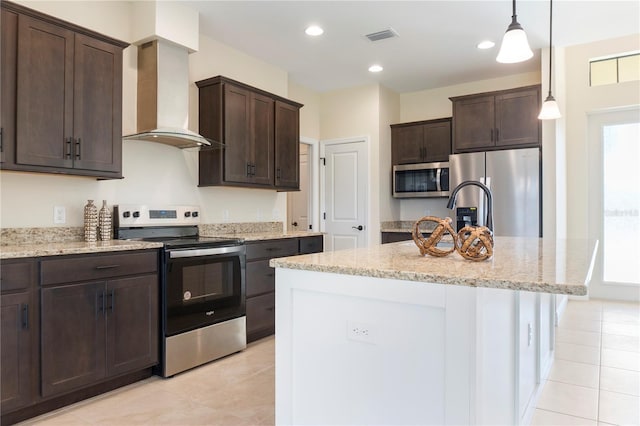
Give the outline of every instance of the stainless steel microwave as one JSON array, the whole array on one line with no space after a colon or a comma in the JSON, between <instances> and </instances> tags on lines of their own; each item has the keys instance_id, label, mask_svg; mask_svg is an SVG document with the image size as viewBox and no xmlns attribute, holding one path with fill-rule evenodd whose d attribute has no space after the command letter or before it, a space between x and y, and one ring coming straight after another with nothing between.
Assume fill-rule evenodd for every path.
<instances>
[{"instance_id":1,"label":"stainless steel microwave","mask_svg":"<svg viewBox=\"0 0 640 426\"><path fill-rule=\"evenodd\" d=\"M449 162L440 162L438 163L424 163L399 165L393 166L393 197L398 198L444 197L449 197Z\"/></svg>"}]
</instances>

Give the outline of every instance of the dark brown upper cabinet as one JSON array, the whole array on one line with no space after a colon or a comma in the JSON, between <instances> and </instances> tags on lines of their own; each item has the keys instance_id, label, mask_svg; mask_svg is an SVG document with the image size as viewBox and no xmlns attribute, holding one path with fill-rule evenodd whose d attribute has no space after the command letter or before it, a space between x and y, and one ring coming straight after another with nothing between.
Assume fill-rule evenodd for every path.
<instances>
[{"instance_id":1,"label":"dark brown upper cabinet","mask_svg":"<svg viewBox=\"0 0 640 426\"><path fill-rule=\"evenodd\" d=\"M261 90L221 76L195 82L199 88L199 131L203 136L224 143L224 148L201 148L199 155L199 186L233 186L290 190L297 190L299 186L299 110L302 105Z\"/></svg>"},{"instance_id":2,"label":"dark brown upper cabinet","mask_svg":"<svg viewBox=\"0 0 640 426\"><path fill-rule=\"evenodd\" d=\"M3 112L2 116L4 161L3 169L93 176L101 178L122 178L122 51L128 44L101 35L77 26L3 0L3 44ZM16 69L16 77L12 80L11 75L4 76L5 66L10 71ZM15 14L17 21L14 26L11 14ZM12 36L16 45L14 55Z\"/></svg>"},{"instance_id":3,"label":"dark brown upper cabinet","mask_svg":"<svg viewBox=\"0 0 640 426\"><path fill-rule=\"evenodd\" d=\"M540 85L519 88L450 98L453 103L453 149L454 153L513 148L535 147L540 145L541 139L541 124L537 117L540 109Z\"/></svg>"},{"instance_id":4,"label":"dark brown upper cabinet","mask_svg":"<svg viewBox=\"0 0 640 426\"><path fill-rule=\"evenodd\" d=\"M275 187L281 190L299 190L299 170L300 166L299 157L299 106L277 100L275 104Z\"/></svg>"},{"instance_id":5,"label":"dark brown upper cabinet","mask_svg":"<svg viewBox=\"0 0 640 426\"><path fill-rule=\"evenodd\" d=\"M17 82L17 36L18 14L3 8L1 10L0 60L2 65L2 70L0 80L1 107L0 114L0 163L4 163L7 160L14 158L16 113L15 106Z\"/></svg>"},{"instance_id":6,"label":"dark brown upper cabinet","mask_svg":"<svg viewBox=\"0 0 640 426\"><path fill-rule=\"evenodd\" d=\"M451 118L445 118L431 120L391 125L392 139L392 165L409 164L431 162L448 161L448 157L451 153Z\"/></svg>"}]
</instances>

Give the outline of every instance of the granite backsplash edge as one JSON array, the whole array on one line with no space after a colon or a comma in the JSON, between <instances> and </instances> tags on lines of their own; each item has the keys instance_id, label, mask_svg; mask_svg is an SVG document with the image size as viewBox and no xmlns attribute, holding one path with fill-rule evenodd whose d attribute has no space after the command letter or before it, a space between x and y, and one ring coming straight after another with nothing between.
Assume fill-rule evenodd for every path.
<instances>
[{"instance_id":1,"label":"granite backsplash edge","mask_svg":"<svg viewBox=\"0 0 640 426\"><path fill-rule=\"evenodd\" d=\"M0 246L31 244L41 244L84 241L84 227L32 227L30 228L0 228ZM227 223L205 224L199 225L199 232L202 234L226 234L247 233L270 232L283 232L283 222L247 222L245 223Z\"/></svg>"}]
</instances>

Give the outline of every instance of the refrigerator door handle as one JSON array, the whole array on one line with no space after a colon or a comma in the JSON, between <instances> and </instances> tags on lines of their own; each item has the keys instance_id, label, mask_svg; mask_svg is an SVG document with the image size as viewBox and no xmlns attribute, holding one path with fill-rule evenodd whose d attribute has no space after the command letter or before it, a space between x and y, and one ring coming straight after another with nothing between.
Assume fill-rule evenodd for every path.
<instances>
[{"instance_id":1,"label":"refrigerator door handle","mask_svg":"<svg viewBox=\"0 0 640 426\"><path fill-rule=\"evenodd\" d=\"M486 226L485 219L485 203L486 203L484 191L480 188L478 188L479 195L478 202L477 221L479 226ZM479 180L480 183L485 184L485 177L480 177Z\"/></svg>"}]
</instances>

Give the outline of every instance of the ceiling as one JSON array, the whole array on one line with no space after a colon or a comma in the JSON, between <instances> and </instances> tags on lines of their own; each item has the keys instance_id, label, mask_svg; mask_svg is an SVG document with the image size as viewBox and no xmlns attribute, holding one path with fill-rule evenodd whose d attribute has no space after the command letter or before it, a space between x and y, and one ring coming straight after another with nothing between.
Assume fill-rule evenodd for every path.
<instances>
[{"instance_id":1,"label":"ceiling","mask_svg":"<svg viewBox=\"0 0 640 426\"><path fill-rule=\"evenodd\" d=\"M549 45L549 2L545 0L517 1L518 19L528 36L535 58L520 64L500 64L495 61L502 36L511 20L512 2L508 0L492 1L450 1L186 1L182 3L200 12L200 32L248 54L288 71L290 80L320 92L374 83L379 83L400 93L420 90L532 71L540 70L540 49ZM640 0L597 1L555 0L554 5L554 45L566 46L640 33ZM399 37L371 43L364 35L390 27L398 33ZM309 24L317 24L324 28L324 35L313 38L305 35L304 30ZM488 50L478 50L475 45L485 39L493 40L497 46ZM381 73L373 74L366 69L375 62L385 67Z\"/></svg>"}]
</instances>

